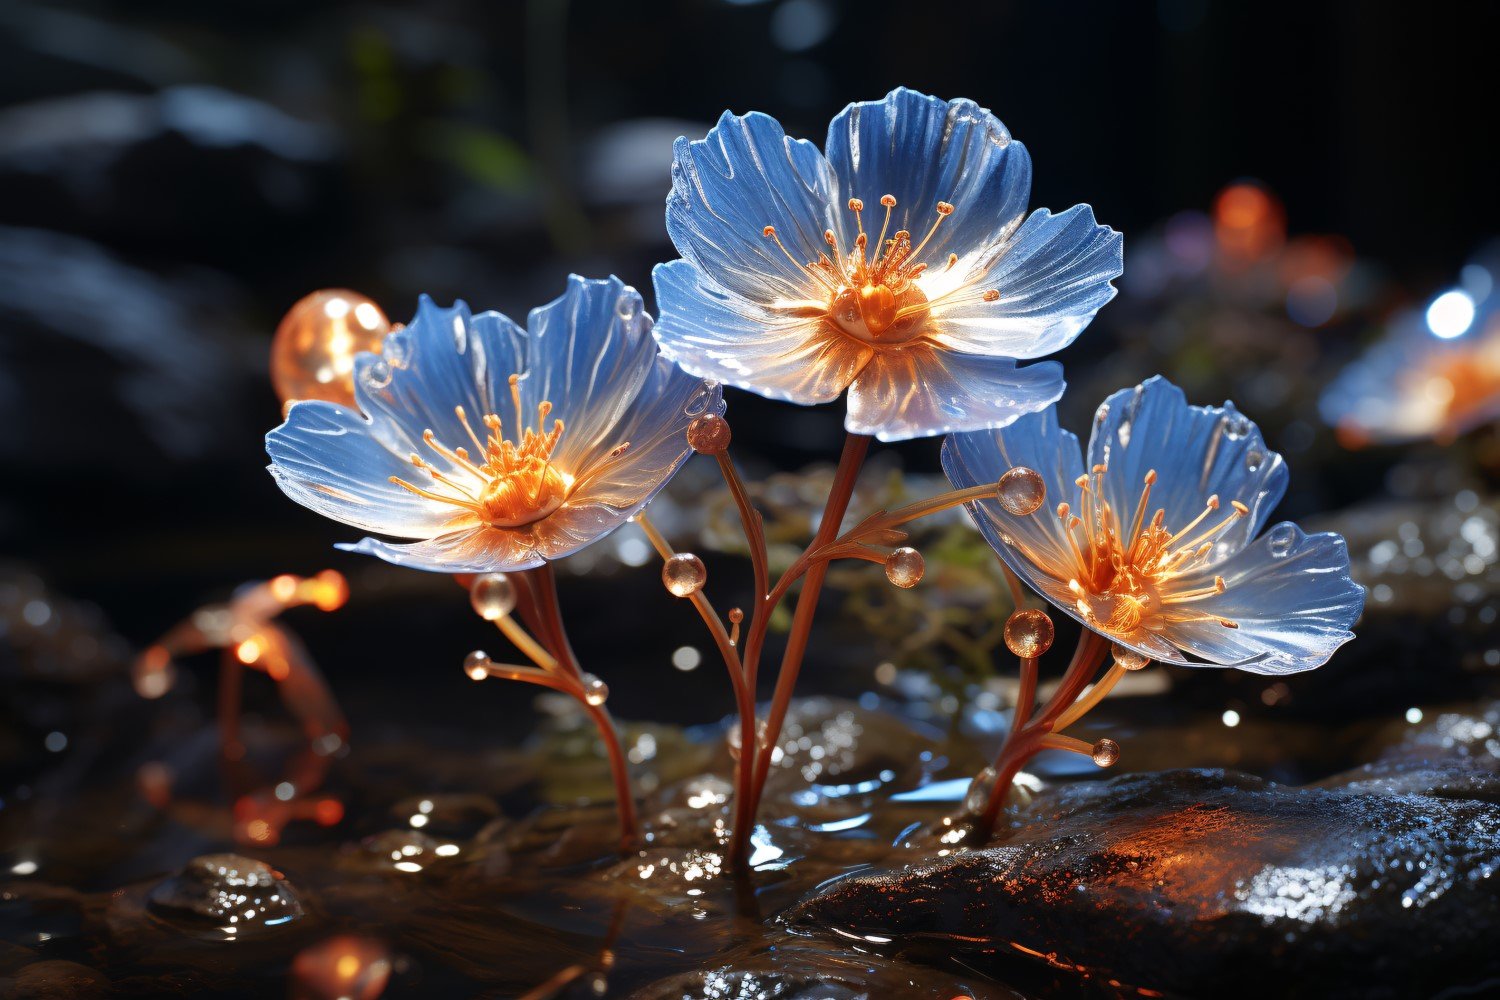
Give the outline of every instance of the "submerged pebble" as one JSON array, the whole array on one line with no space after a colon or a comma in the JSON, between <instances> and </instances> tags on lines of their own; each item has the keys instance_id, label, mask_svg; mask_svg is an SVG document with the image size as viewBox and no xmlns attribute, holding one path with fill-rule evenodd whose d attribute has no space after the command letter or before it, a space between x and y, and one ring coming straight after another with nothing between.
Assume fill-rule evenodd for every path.
<instances>
[{"instance_id":1,"label":"submerged pebble","mask_svg":"<svg viewBox=\"0 0 1500 1000\"><path fill-rule=\"evenodd\" d=\"M186 930L209 930L228 938L242 939L262 931L287 924L303 916L304 909L297 892L282 874L263 862L232 854L210 854L193 859L178 874L163 881L149 892L148 905L151 911Z\"/></svg>"}]
</instances>

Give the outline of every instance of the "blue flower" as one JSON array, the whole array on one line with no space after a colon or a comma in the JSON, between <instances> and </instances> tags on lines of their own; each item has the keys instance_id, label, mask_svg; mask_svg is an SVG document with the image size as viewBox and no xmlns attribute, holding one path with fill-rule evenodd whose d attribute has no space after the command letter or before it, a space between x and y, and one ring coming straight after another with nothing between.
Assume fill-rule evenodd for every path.
<instances>
[{"instance_id":1,"label":"blue flower","mask_svg":"<svg viewBox=\"0 0 1500 1000\"><path fill-rule=\"evenodd\" d=\"M1351 448L1373 443L1392 444L1427 439L1446 441L1500 418L1500 294L1492 293L1478 302L1466 291L1453 290L1438 298L1456 302L1461 326L1455 330L1434 326L1418 314L1399 316L1381 339L1346 367L1325 391L1319 403L1325 419L1338 430L1340 441Z\"/></svg>"},{"instance_id":2,"label":"blue flower","mask_svg":"<svg viewBox=\"0 0 1500 1000\"><path fill-rule=\"evenodd\" d=\"M942 455L947 476L958 488L1001 482L998 498L968 505L983 534L1008 565L1046 599L1088 627L1148 657L1180 664L1232 666L1255 673L1282 674L1318 667L1346 640L1364 605L1364 591L1352 581L1344 538L1332 533L1308 535L1287 521L1258 534L1287 487L1288 473L1280 455L1268 450L1257 427L1227 402L1223 408L1188 406L1180 389L1159 377L1114 394L1098 409L1085 465L1075 436L1059 428L1054 408L1028 416L1002 430L954 435L945 442Z\"/></svg>"},{"instance_id":3,"label":"blue flower","mask_svg":"<svg viewBox=\"0 0 1500 1000\"><path fill-rule=\"evenodd\" d=\"M695 417L724 409L719 391L658 356L639 294L616 279L588 280L573 275L563 296L531 312L525 330L495 311L472 316L464 302L444 310L423 296L413 323L385 338L383 354L359 354L355 367L355 398L362 413L323 401L298 402L267 439L271 472L286 495L321 514L362 529L412 541L392 543L369 538L343 548L419 569L455 573L517 571L571 554L607 534L645 506L687 458L686 427Z\"/></svg>"},{"instance_id":4,"label":"blue flower","mask_svg":"<svg viewBox=\"0 0 1500 1000\"><path fill-rule=\"evenodd\" d=\"M657 266L654 278L661 319L655 333L664 353L688 371L769 397L804 404L828 403L848 389L846 428L890 441L1005 425L1056 400L1065 386L1055 361L1018 368L1015 361L1051 354L1071 342L1115 292L1109 282L1122 272L1122 236L1096 223L1088 206L1026 214L1031 182L1030 156L992 114L968 100L944 101L899 88L883 101L851 104L831 122L825 155L807 141L789 139L775 120L763 114L724 115L703 141L677 140L666 214L668 231L683 259Z\"/></svg>"}]
</instances>

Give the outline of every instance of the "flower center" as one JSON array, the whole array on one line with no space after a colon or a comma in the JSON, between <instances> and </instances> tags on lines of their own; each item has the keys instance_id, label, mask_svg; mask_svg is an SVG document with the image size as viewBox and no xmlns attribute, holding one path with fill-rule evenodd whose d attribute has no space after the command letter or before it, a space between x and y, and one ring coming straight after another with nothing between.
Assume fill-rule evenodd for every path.
<instances>
[{"instance_id":1,"label":"flower center","mask_svg":"<svg viewBox=\"0 0 1500 1000\"><path fill-rule=\"evenodd\" d=\"M896 198L888 193L879 199L886 213L872 256L862 217L864 202L852 197L846 207L854 213L858 234L850 251L844 252L832 228L823 234L830 251L820 254L817 261L800 264L781 242L774 226L765 226L762 235L774 241L793 264L819 282L827 294L825 301L795 304L794 308L823 317L841 332L866 343L888 345L904 343L923 333L933 304L917 282L930 265L918 259L945 218L953 214L955 207L947 202L937 202L936 219L919 244L913 245L911 232L902 228L886 239ZM1000 299L997 290L986 290L979 295L989 303ZM959 258L950 252L943 271L953 269Z\"/></svg>"},{"instance_id":2,"label":"flower center","mask_svg":"<svg viewBox=\"0 0 1500 1000\"><path fill-rule=\"evenodd\" d=\"M1147 473L1131 521L1126 525L1103 497L1103 481L1108 467L1099 465L1075 482L1082 492L1080 516L1072 513L1067 503L1058 504L1057 513L1069 543L1073 562L1067 584L1085 621L1108 632L1127 635L1143 630L1157 632L1181 622L1211 620L1229 628L1238 628L1234 621L1195 610L1192 603L1225 592L1224 578L1216 576L1212 586L1191 590L1180 587L1179 579L1202 566L1214 548L1215 542L1229 526L1250 513L1248 506L1232 500L1229 515L1205 529L1199 526L1221 507L1218 495L1211 496L1198 516L1176 531L1164 525L1165 509L1159 508L1147 519L1152 488L1158 477L1154 469Z\"/></svg>"},{"instance_id":3,"label":"flower center","mask_svg":"<svg viewBox=\"0 0 1500 1000\"><path fill-rule=\"evenodd\" d=\"M553 404L543 400L537 407L536 430L525 426L516 374L509 377L518 428L513 441L505 436L501 417L493 413L484 415L481 422L487 432L481 441L461 405L454 410L477 451L471 453L465 446L450 447L437 441L431 428L423 432L423 442L453 467L445 473L415 452L409 457L413 465L431 476L432 489L423 489L394 476L390 481L420 496L467 510L492 527L518 527L537 521L561 507L576 484L573 477L552 465L551 457L565 428L562 419L554 420L550 430L542 431Z\"/></svg>"}]
</instances>

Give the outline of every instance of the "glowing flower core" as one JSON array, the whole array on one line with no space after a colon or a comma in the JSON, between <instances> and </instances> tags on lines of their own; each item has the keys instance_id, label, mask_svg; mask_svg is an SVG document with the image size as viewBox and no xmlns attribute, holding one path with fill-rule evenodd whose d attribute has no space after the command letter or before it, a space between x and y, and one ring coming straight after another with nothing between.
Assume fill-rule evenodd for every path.
<instances>
[{"instance_id":1,"label":"glowing flower core","mask_svg":"<svg viewBox=\"0 0 1500 1000\"><path fill-rule=\"evenodd\" d=\"M430 429L423 432L423 443L471 477L468 481L443 473L415 452L410 457L411 464L430 475L433 487L426 490L395 476L390 481L420 496L467 510L492 527L518 527L535 522L561 507L576 484L574 477L552 464L552 456L565 429L562 419L554 420L550 430L543 430L553 405L546 400L538 403L535 429L526 426L516 374L509 379L517 423L516 440L506 438L501 418L493 413L484 415L481 421L487 433L482 441L460 405L454 410L477 450L475 458L464 445L453 447L438 441Z\"/></svg>"},{"instance_id":2,"label":"glowing flower core","mask_svg":"<svg viewBox=\"0 0 1500 1000\"><path fill-rule=\"evenodd\" d=\"M917 281L930 265L918 259L945 218L955 213L955 205L940 200L936 206L936 218L921 242L913 246L912 233L902 228L886 239L896 198L888 193L879 200L886 214L871 257L870 242L863 225L864 201L851 197L846 206L854 214L858 234L850 251L844 252L833 229L826 230L823 239L831 250L812 262L800 263L783 245L774 226L766 226L762 232L797 266L827 290L828 300L787 304L789 310L813 318L823 317L838 331L866 344L878 345L901 344L922 334L932 305ZM986 302L999 301L999 291L986 290L977 297ZM951 270L958 261L957 253L950 253L942 270Z\"/></svg>"},{"instance_id":3,"label":"glowing flower core","mask_svg":"<svg viewBox=\"0 0 1500 1000\"><path fill-rule=\"evenodd\" d=\"M1082 493L1082 510L1076 516L1066 502L1057 506L1074 565L1063 569L1079 613L1090 624L1110 633L1129 635L1144 629L1155 633L1174 624L1191 621L1215 621L1228 628L1238 628L1234 621L1195 610L1192 603L1225 592L1224 577L1216 576L1211 586L1182 590L1176 582L1203 565L1223 531L1250 511L1247 505L1232 500L1230 513L1207 528L1199 527L1221 508L1218 495L1210 496L1200 515L1176 530L1164 524L1165 510L1160 507L1147 519L1152 488L1158 478L1154 469L1147 473L1131 521L1126 525L1104 497L1105 465L1095 465L1090 475L1080 476L1076 482Z\"/></svg>"}]
</instances>

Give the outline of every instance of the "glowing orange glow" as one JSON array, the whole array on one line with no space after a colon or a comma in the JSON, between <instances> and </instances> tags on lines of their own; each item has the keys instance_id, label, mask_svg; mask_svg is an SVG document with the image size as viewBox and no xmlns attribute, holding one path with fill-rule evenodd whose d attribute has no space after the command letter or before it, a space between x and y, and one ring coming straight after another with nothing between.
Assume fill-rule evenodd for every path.
<instances>
[{"instance_id":1,"label":"glowing orange glow","mask_svg":"<svg viewBox=\"0 0 1500 1000\"><path fill-rule=\"evenodd\" d=\"M339 800L331 798L322 798L314 805L314 819L320 825L327 827L336 825L342 821L345 813L344 807Z\"/></svg>"},{"instance_id":2,"label":"glowing orange glow","mask_svg":"<svg viewBox=\"0 0 1500 1000\"><path fill-rule=\"evenodd\" d=\"M1238 627L1234 622L1192 609L1192 603L1224 592L1225 581L1216 576L1212 585L1185 591L1177 581L1201 565L1224 530L1250 512L1240 501L1231 501L1229 512L1214 517L1221 505L1218 496L1210 496L1203 511L1185 526L1166 526L1163 507L1148 518L1151 492L1158 477L1153 469L1145 475L1134 511L1118 513L1104 497L1107 466L1099 465L1075 483L1083 492L1082 508L1077 516L1065 502L1055 510L1067 539L1069 564L1057 573L1067 580L1080 615L1104 632L1127 637L1142 630L1158 631L1176 622L1211 620L1230 628Z\"/></svg>"},{"instance_id":3,"label":"glowing orange glow","mask_svg":"<svg viewBox=\"0 0 1500 1000\"><path fill-rule=\"evenodd\" d=\"M887 193L879 200L885 210L883 224L872 251L863 223L864 201L852 197L846 206L854 214L858 233L851 248L845 252L833 230L825 231L824 241L830 249L816 261L801 263L785 248L774 226L766 226L763 232L793 264L815 280L826 294L826 300L792 304L791 308L810 316L822 316L838 331L861 342L879 345L901 344L922 334L932 305L916 281L930 266L918 258L945 219L955 212L955 205L939 201L935 207L935 218L924 237L914 244L911 231L902 229L885 238L897 200ZM999 301L999 292L993 289L964 289L946 298L944 304L953 305L966 296L988 302ZM958 257L950 253L943 266L944 270L954 268Z\"/></svg>"},{"instance_id":4,"label":"glowing orange glow","mask_svg":"<svg viewBox=\"0 0 1500 1000\"><path fill-rule=\"evenodd\" d=\"M262 656L265 651L264 639L257 635L249 638L240 643L235 650L236 657L243 663L248 665L256 663Z\"/></svg>"},{"instance_id":5,"label":"glowing orange glow","mask_svg":"<svg viewBox=\"0 0 1500 1000\"><path fill-rule=\"evenodd\" d=\"M271 348L271 375L276 391L285 404L298 399L319 399L346 405L354 404L353 376L355 356L362 351L379 352L383 338L392 328L388 318L373 301L359 293L343 289L326 289L309 294L294 304L279 324Z\"/></svg>"},{"instance_id":6,"label":"glowing orange glow","mask_svg":"<svg viewBox=\"0 0 1500 1000\"><path fill-rule=\"evenodd\" d=\"M348 602L349 592L347 582L341 574L333 570L325 570L306 583L311 591L310 601L322 611L330 612L338 609Z\"/></svg>"},{"instance_id":7,"label":"glowing orange glow","mask_svg":"<svg viewBox=\"0 0 1500 1000\"><path fill-rule=\"evenodd\" d=\"M284 574L276 577L269 581L268 585L271 595L278 601L284 604L288 604L294 600L298 592L299 580L295 576Z\"/></svg>"},{"instance_id":8,"label":"glowing orange glow","mask_svg":"<svg viewBox=\"0 0 1500 1000\"><path fill-rule=\"evenodd\" d=\"M1214 226L1216 240L1221 251L1233 261L1250 262L1263 258L1281 246L1285 239L1285 216L1280 201L1258 184L1243 182L1228 186L1216 198L1214 209Z\"/></svg>"},{"instance_id":9,"label":"glowing orange glow","mask_svg":"<svg viewBox=\"0 0 1500 1000\"><path fill-rule=\"evenodd\" d=\"M253 841L260 843L270 842L272 835L272 828L266 820L257 818L250 821L246 824L246 835Z\"/></svg>"},{"instance_id":10,"label":"glowing orange glow","mask_svg":"<svg viewBox=\"0 0 1500 1000\"><path fill-rule=\"evenodd\" d=\"M560 508L576 483L573 477L552 464L552 456L565 429L562 419L554 420L550 430L542 430L553 408L546 400L537 405L535 430L527 425L520 398L519 376L511 375L510 384L517 425L514 442L505 436L503 421L497 414L485 414L481 421L487 432L483 440L478 436L462 406L454 410L477 451L473 454L464 446L450 446L437 441L431 429L423 434L425 445L464 472L467 482L442 472L418 454L411 455L411 463L433 481L428 490L395 476L390 481L420 496L466 510L493 527L517 527L532 523Z\"/></svg>"}]
</instances>

